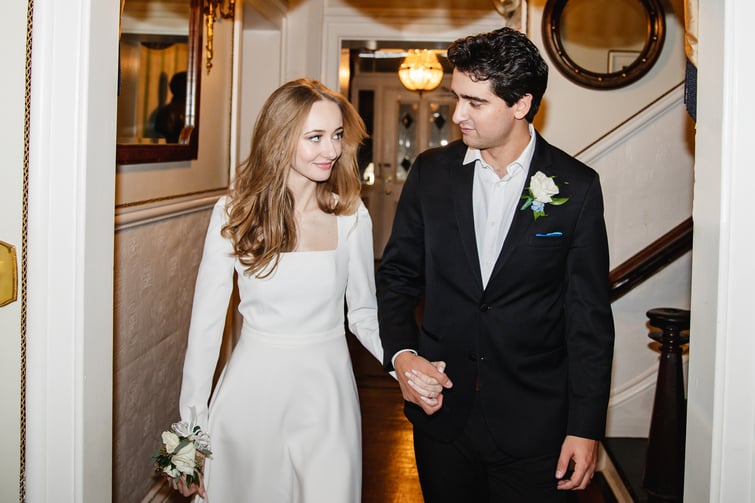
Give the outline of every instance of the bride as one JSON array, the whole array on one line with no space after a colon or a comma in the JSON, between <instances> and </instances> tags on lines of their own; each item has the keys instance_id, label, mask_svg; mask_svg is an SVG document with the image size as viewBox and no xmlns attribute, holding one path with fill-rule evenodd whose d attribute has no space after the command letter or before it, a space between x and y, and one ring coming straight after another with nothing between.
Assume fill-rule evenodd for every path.
<instances>
[{"instance_id":1,"label":"bride","mask_svg":"<svg viewBox=\"0 0 755 503\"><path fill-rule=\"evenodd\" d=\"M206 460L200 483L187 485L184 477L171 482L185 497L194 493L212 503L244 501L358 503L361 499L361 422L357 391L345 336L345 325L381 364L384 355L378 332L371 219L360 198L361 184L356 163L357 148L366 135L362 121L347 99L313 80L301 79L285 83L267 99L255 124L250 157L239 167L228 195L217 202L212 213L196 283L180 399L181 420L195 423L210 434L213 455ZM235 280L240 294L239 311L243 318L241 336L208 404L224 326L226 310ZM441 386L422 374L412 379L427 396L436 396Z\"/></svg>"}]
</instances>

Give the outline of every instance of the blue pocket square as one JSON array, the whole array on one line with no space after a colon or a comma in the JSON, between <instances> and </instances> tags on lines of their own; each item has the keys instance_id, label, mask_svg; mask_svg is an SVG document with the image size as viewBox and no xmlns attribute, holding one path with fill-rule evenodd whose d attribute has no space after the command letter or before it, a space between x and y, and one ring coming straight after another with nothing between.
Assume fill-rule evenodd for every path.
<instances>
[{"instance_id":1,"label":"blue pocket square","mask_svg":"<svg viewBox=\"0 0 755 503\"><path fill-rule=\"evenodd\" d=\"M538 237L559 237L564 236L562 232L555 231L557 232L541 233L536 233L535 236Z\"/></svg>"}]
</instances>

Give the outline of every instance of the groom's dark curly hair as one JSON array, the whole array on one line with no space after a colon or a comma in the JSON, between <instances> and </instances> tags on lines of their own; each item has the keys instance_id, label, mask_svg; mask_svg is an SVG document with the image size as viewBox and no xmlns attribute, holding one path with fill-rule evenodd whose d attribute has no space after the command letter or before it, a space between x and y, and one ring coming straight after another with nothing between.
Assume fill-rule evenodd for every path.
<instances>
[{"instance_id":1,"label":"groom's dark curly hair","mask_svg":"<svg viewBox=\"0 0 755 503\"><path fill-rule=\"evenodd\" d=\"M475 81L490 81L492 91L510 106L514 105L520 98L527 94L533 95L529 114L524 118L531 123L538 110L547 86L548 67L536 46L522 33L509 27L504 27L493 31L458 39L451 44L447 52L448 58L456 70L466 74Z\"/></svg>"}]
</instances>

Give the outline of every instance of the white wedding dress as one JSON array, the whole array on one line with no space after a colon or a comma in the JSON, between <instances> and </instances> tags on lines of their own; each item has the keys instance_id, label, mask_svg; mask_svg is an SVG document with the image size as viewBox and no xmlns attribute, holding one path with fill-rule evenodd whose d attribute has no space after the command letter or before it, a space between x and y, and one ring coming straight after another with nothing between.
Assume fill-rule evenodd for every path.
<instances>
[{"instance_id":1,"label":"white wedding dress","mask_svg":"<svg viewBox=\"0 0 755 503\"><path fill-rule=\"evenodd\" d=\"M233 255L231 243L219 234L226 217L224 197L216 204L210 222L197 280L180 399L181 420L191 421L192 417L210 434L213 454L204 469L207 493L207 503L359 503L361 499L361 425L358 397L345 335L344 318L344 295L347 303L349 328L376 358L382 362L382 349L378 333L370 214L362 204L355 215L337 217L338 243L336 250L284 253L274 273L264 280L247 276ZM243 326L241 336L207 406L234 277L237 271Z\"/></svg>"}]
</instances>

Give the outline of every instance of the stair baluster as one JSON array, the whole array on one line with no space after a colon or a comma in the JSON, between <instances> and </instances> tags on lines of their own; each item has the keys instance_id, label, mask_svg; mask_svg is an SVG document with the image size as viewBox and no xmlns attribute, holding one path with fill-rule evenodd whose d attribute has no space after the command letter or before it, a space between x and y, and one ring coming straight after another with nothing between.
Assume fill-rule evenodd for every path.
<instances>
[{"instance_id":1,"label":"stair baluster","mask_svg":"<svg viewBox=\"0 0 755 503\"><path fill-rule=\"evenodd\" d=\"M647 336L661 343L661 353L647 449L643 485L649 496L649 502L671 502L680 503L683 498L684 458L686 423L686 400L684 390L682 363L682 346L689 342L690 311L672 308L655 308L646 312L651 327L661 330L652 330Z\"/></svg>"}]
</instances>

